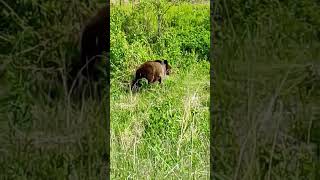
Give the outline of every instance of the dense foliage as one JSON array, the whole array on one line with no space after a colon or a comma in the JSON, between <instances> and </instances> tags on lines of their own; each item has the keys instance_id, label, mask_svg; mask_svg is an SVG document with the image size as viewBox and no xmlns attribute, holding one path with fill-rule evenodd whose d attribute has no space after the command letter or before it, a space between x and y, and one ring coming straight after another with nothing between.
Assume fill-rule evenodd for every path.
<instances>
[{"instance_id":1,"label":"dense foliage","mask_svg":"<svg viewBox=\"0 0 320 180\"><path fill-rule=\"evenodd\" d=\"M274 0L270 1L216 0L214 6L214 68L215 72L214 101L215 106L214 125L216 165L216 171L215 176L219 179L226 179L230 178L239 179L310 179L315 178L317 171L317 147L319 143L319 129L320 119L319 112L320 104L319 100L320 94L319 88L320 76L319 72L320 46L320 23L320 6L319 2L314 0L286 1Z\"/></svg>"},{"instance_id":2,"label":"dense foliage","mask_svg":"<svg viewBox=\"0 0 320 180\"><path fill-rule=\"evenodd\" d=\"M188 66L189 61L184 59L191 54L196 54L201 59L208 59L209 55L210 38L209 5L196 5L192 6L188 4L183 4L163 3L159 5L152 1L143 1L132 9L131 6L117 6L112 8L111 13L111 52L112 74L121 73L122 70L126 71L134 65L136 65L149 59L166 58L176 67Z\"/></svg>"},{"instance_id":3,"label":"dense foliage","mask_svg":"<svg viewBox=\"0 0 320 180\"><path fill-rule=\"evenodd\" d=\"M75 178L84 179L93 178L98 179L105 176L105 160L102 155L106 152L106 145L103 120L106 115L103 105L90 99L82 99L78 102L68 101L68 93L62 80L66 75L73 61L79 54L78 46L81 29L86 21L95 11L98 5L98 1L67 1L27 0L19 0L15 1L0 1L0 82L0 139L1 147L0 170L0 179L58 179ZM53 92L60 95L52 97Z\"/></svg>"},{"instance_id":4,"label":"dense foliage","mask_svg":"<svg viewBox=\"0 0 320 180\"><path fill-rule=\"evenodd\" d=\"M193 4L188 2L172 3L165 1L153 1L149 0L135 5L116 5L111 7L111 76L111 150L112 177L123 179L130 176L139 179L150 178L161 179L165 177L204 179L209 177L209 71L210 24L209 3ZM164 80L162 85L155 84L143 86L140 92L134 95L129 90L135 69L143 62L155 59L167 59L172 67L172 74Z\"/></svg>"}]
</instances>

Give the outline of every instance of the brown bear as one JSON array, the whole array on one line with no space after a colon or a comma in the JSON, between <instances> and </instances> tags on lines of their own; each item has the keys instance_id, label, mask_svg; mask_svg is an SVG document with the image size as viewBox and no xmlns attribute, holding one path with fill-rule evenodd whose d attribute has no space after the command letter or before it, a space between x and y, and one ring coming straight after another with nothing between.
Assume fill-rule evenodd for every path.
<instances>
[{"instance_id":1,"label":"brown bear","mask_svg":"<svg viewBox=\"0 0 320 180\"><path fill-rule=\"evenodd\" d=\"M131 86L131 90L135 90L136 88L137 83L140 79L145 78L147 79L149 84L151 83L155 83L157 81L161 84L166 75L169 75L171 72L171 66L169 65L167 60L155 60L153 61L148 61L142 64L136 71L134 80L132 82Z\"/></svg>"},{"instance_id":2,"label":"brown bear","mask_svg":"<svg viewBox=\"0 0 320 180\"><path fill-rule=\"evenodd\" d=\"M107 11L109 7L105 6L99 9L97 13L88 20L83 29L81 34L80 51L80 57L78 62L78 60L73 63L70 73L68 87L69 85L69 91L73 92L76 91L82 92L84 87L88 87L91 93L92 89L97 92L98 96L100 96L102 91L105 86L102 86L100 81L105 81L103 70L107 73L106 68L107 62L102 62L102 60L107 60L102 58L105 55L104 52L108 52L110 45L109 38L110 34L108 33L110 22L108 11Z\"/></svg>"}]
</instances>

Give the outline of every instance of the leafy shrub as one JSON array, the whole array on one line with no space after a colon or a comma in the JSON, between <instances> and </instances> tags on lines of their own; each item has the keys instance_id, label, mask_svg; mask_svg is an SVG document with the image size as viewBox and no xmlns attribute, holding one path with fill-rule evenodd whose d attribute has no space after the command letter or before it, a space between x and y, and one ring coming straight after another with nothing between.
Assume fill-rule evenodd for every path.
<instances>
[{"instance_id":1,"label":"leafy shrub","mask_svg":"<svg viewBox=\"0 0 320 180\"><path fill-rule=\"evenodd\" d=\"M190 54L195 53L202 59L208 59L210 38L210 17L208 5L199 4L195 5L183 3L169 3L165 1L160 1L160 5L153 1L144 1L139 4L134 6L111 6L111 52L112 74L118 74L123 71L129 73L139 64L147 60L163 58L168 59L171 64L180 65L189 63L184 61Z\"/></svg>"}]
</instances>

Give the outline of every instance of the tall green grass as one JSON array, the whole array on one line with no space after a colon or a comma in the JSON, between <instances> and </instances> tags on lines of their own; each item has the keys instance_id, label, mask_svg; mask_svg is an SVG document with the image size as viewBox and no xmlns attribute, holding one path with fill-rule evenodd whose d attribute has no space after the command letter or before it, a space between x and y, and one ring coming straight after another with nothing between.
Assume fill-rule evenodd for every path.
<instances>
[{"instance_id":1,"label":"tall green grass","mask_svg":"<svg viewBox=\"0 0 320 180\"><path fill-rule=\"evenodd\" d=\"M214 100L215 108L214 139L215 171L214 176L218 179L317 179L316 174L319 163L317 159L316 148L319 143L319 137L316 133L319 129L319 114L320 100L319 84L320 76L319 71L320 63L319 22L319 3L311 0L295 1L237 1L216 1L215 6L215 50L214 65L215 73Z\"/></svg>"},{"instance_id":2,"label":"tall green grass","mask_svg":"<svg viewBox=\"0 0 320 180\"><path fill-rule=\"evenodd\" d=\"M102 123L106 116L105 111L105 102L98 102L90 97L81 99L77 102L68 100L68 93L62 81L65 77L78 53L78 44L80 36L80 31L87 18L94 14L97 6L97 1L90 1L90 3L83 1L72 1L68 2L52 1L0 1L1 12L0 19L0 59L1 71L0 76L1 80L0 115L0 179L95 179L104 177L106 162L103 156L106 151L105 128ZM56 92L57 96L52 98L51 92Z\"/></svg>"},{"instance_id":3,"label":"tall green grass","mask_svg":"<svg viewBox=\"0 0 320 180\"><path fill-rule=\"evenodd\" d=\"M209 22L209 4L169 3L161 0L159 5L156 1L143 1L139 4L134 6L129 5L111 6L111 102L111 177L117 179L131 178L136 179L209 179L209 91L210 85L209 64L208 60L210 36ZM172 67L173 73L165 79L162 85L156 84L146 85L135 95L130 92L130 84L135 70L143 62L156 59L167 59Z\"/></svg>"}]
</instances>

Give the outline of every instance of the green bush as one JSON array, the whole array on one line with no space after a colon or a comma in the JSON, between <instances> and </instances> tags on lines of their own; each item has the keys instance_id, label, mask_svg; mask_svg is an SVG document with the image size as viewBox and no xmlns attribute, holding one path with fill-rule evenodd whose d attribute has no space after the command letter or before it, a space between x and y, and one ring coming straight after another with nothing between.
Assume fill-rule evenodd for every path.
<instances>
[{"instance_id":1,"label":"green bush","mask_svg":"<svg viewBox=\"0 0 320 180\"><path fill-rule=\"evenodd\" d=\"M195 53L202 59L209 59L210 35L209 22L210 18L208 5L179 3L177 4L163 2L159 5L152 1L144 1L134 7L128 6L121 6L111 7L111 62L113 66L112 74L118 71L130 72L136 65L149 59L160 58L166 58L173 64L178 65L182 65L186 63L184 57L190 56L190 54ZM160 29L158 33L158 16L160 16Z\"/></svg>"}]
</instances>

